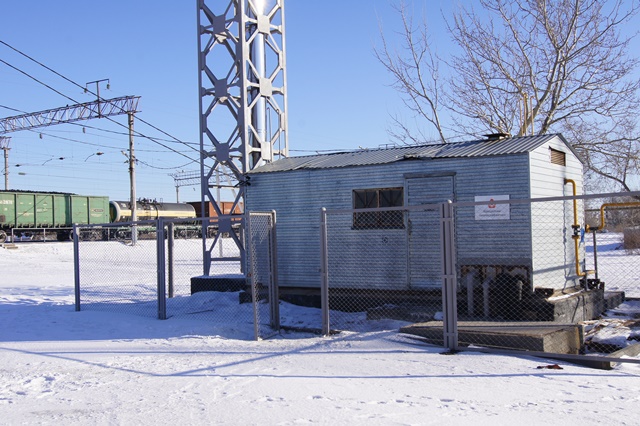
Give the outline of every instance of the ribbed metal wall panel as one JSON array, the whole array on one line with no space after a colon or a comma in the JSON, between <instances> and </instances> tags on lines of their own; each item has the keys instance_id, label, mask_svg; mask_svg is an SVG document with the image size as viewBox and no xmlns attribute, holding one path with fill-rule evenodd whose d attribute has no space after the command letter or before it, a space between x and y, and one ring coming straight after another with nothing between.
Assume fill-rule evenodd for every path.
<instances>
[{"instance_id":1,"label":"ribbed metal wall panel","mask_svg":"<svg viewBox=\"0 0 640 426\"><path fill-rule=\"evenodd\" d=\"M560 288L564 285L570 287L578 284L579 279L575 270L575 250L572 238L573 206L572 200L532 205L532 255L534 270L534 280L540 286ZM546 142L530 153L531 178L530 182L532 198L555 197L553 196L573 195L572 186L565 183L565 179L571 179L576 182L578 195L583 193L583 165L560 139L556 138ZM566 165L562 166L551 162L550 148L566 153ZM577 201L579 213L578 223L584 225L582 201ZM578 254L579 258L584 259L584 250L581 246Z\"/></svg>"},{"instance_id":2,"label":"ribbed metal wall panel","mask_svg":"<svg viewBox=\"0 0 640 426\"><path fill-rule=\"evenodd\" d=\"M440 223L441 213L439 209L431 211L410 211L408 228L409 240L408 266L409 270L409 287L414 288L440 288L442 283L442 263L443 257L441 253L440 234ZM406 205L413 206L441 203L448 200L455 201L454 175L447 175L443 176L408 177L405 183Z\"/></svg>"},{"instance_id":3,"label":"ribbed metal wall panel","mask_svg":"<svg viewBox=\"0 0 640 426\"><path fill-rule=\"evenodd\" d=\"M254 173L246 195L247 211L263 211L276 209L278 217L278 235L279 281L282 286L297 287L319 287L320 248L319 231L320 209L352 209L352 193L353 189L404 187L406 177L411 176L447 173L453 175L456 201L473 201L476 195L509 195L511 199L529 199L528 153L519 155L450 159L401 161L389 164L309 170L305 169L275 173ZM458 247L459 260L464 263L483 264L519 264L531 260L530 230L530 217L526 207L513 206L510 221L475 221L473 208L457 211L456 219L459 238ZM406 253L387 253L383 251L380 256L397 256L406 258Z\"/></svg>"}]
</instances>

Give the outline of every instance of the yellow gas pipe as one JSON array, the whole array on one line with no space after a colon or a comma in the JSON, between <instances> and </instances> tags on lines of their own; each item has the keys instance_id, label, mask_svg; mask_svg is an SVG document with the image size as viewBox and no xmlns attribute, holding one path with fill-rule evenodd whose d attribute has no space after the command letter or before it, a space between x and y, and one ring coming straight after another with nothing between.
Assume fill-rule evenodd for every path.
<instances>
[{"instance_id":1,"label":"yellow gas pipe","mask_svg":"<svg viewBox=\"0 0 640 426\"><path fill-rule=\"evenodd\" d=\"M640 202L623 202L619 203L605 203L601 205L600 212L601 217L600 218L600 226L596 228L590 227L588 224L586 227L586 231L589 232L593 230L600 231L604 229L605 225L605 208L610 207L625 207L640 206Z\"/></svg>"},{"instance_id":2,"label":"yellow gas pipe","mask_svg":"<svg viewBox=\"0 0 640 426\"><path fill-rule=\"evenodd\" d=\"M587 277L589 273L594 275L595 271L588 270L583 272L580 267L579 250L579 241L580 237L575 231L580 228L580 224L578 222L578 214L577 201L574 197L573 201L573 205L574 223L572 227L574 230L574 234L572 237L574 241L575 261L575 266L576 274L581 277ZM573 197L577 196L577 186L574 180L570 179L564 179L565 185L569 183L572 184L573 192Z\"/></svg>"}]
</instances>

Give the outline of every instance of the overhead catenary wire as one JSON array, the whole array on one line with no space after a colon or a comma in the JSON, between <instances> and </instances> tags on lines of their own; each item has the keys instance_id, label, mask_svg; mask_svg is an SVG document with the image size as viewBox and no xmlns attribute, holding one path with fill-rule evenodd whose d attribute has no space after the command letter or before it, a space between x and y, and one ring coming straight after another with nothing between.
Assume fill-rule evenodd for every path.
<instances>
[{"instance_id":1,"label":"overhead catenary wire","mask_svg":"<svg viewBox=\"0 0 640 426\"><path fill-rule=\"evenodd\" d=\"M117 150L121 150L121 147L117 146L113 146L88 142L61 136L48 133L44 132L39 132L35 130L31 129L28 131L35 133L41 134L50 137L54 138L68 141L85 145L94 146L102 148L107 148ZM199 160L192 160L184 164L172 167L164 167L154 166L138 159L136 160L140 162L151 168L162 170L172 170L185 167ZM158 152L160 151L152 150L138 149L137 152Z\"/></svg>"},{"instance_id":2,"label":"overhead catenary wire","mask_svg":"<svg viewBox=\"0 0 640 426\"><path fill-rule=\"evenodd\" d=\"M79 140L54 134L47 132L41 132L30 128L29 132L41 134L49 137L68 141L80 144L100 147L120 150L122 148L119 146L112 146L104 144L101 144L84 141ZM138 149L135 150L138 152L147 152L154 153L163 152L163 151L143 149ZM174 168L179 168L182 166L177 166ZM186 164L192 164L191 163Z\"/></svg>"},{"instance_id":3,"label":"overhead catenary wire","mask_svg":"<svg viewBox=\"0 0 640 426\"><path fill-rule=\"evenodd\" d=\"M119 135L128 136L128 132L124 132L92 126L84 123L78 123L72 122L70 123L65 123L70 125L75 126L82 128L91 129L98 131L115 134ZM29 112L21 110L4 105L0 105L0 108L2 108L23 114L28 114ZM199 142L183 142L182 143L187 145L191 145L198 146ZM168 139L156 138L154 137L155 140L159 140L165 142L176 142ZM162 151L158 151L142 150L148 152L164 152ZM38 133L48 134L49 133L39 132Z\"/></svg>"},{"instance_id":4,"label":"overhead catenary wire","mask_svg":"<svg viewBox=\"0 0 640 426\"><path fill-rule=\"evenodd\" d=\"M4 105L0 105L0 108L4 108L15 112L26 113L26 112L21 110L10 107Z\"/></svg>"},{"instance_id":5,"label":"overhead catenary wire","mask_svg":"<svg viewBox=\"0 0 640 426\"><path fill-rule=\"evenodd\" d=\"M27 54L5 42L2 40L0 40L0 44L4 45L10 49L30 60L42 67L58 76L68 82L76 86L86 92L90 93L98 98L98 94L90 90L71 79L51 68ZM144 120L139 118L139 121L143 122L156 130L170 137L179 143L185 143L177 138L149 123ZM74 102L79 103L75 99Z\"/></svg>"},{"instance_id":6,"label":"overhead catenary wire","mask_svg":"<svg viewBox=\"0 0 640 426\"><path fill-rule=\"evenodd\" d=\"M97 94L49 67L16 48L1 40L0 43L5 46L39 65L70 83L95 96L99 96ZM80 102L64 94L32 76L28 73L12 65L5 61L0 59L0 62L21 73L40 84L69 100L75 103L79 104ZM135 135L149 140L165 148L170 151L182 156L192 161L199 161L198 159L194 159L181 152L174 149L160 142L159 139L148 136L134 129ZM200 150L182 141L174 136L138 117L139 121L149 126L163 134L173 139L176 143L180 143L197 152ZM128 127L108 117L103 117L123 128Z\"/></svg>"},{"instance_id":7,"label":"overhead catenary wire","mask_svg":"<svg viewBox=\"0 0 640 426\"><path fill-rule=\"evenodd\" d=\"M170 151L178 154L188 159L190 162L174 167L163 167L155 166L147 162L136 159L137 164L139 162L147 167L159 170L173 170L185 167L191 164L200 162L200 159L195 159L160 142L160 138L148 136L139 131L134 131L134 134L148 140ZM137 117L139 121L147 125L172 139L173 140L164 140L164 142L171 143L178 143L184 145L191 150L200 153L199 147L200 143L192 143L184 142L154 125L139 117ZM97 96L98 95L59 73L27 55L18 51L19 53L69 82L85 91ZM67 99L75 103L80 103L71 97L66 95L26 73L20 70L23 74ZM128 133L102 129L77 123L70 123L84 128L93 128L99 131L128 135ZM104 147L104 145L88 143L89 142L79 141L55 135L49 136L68 140L83 144ZM108 117L104 117L115 124L128 130L128 128L122 124L115 121ZM0 40L1 43L17 51L18 50ZM229 176L226 172L224 176ZM17 109L9 108L13 110Z\"/></svg>"}]
</instances>

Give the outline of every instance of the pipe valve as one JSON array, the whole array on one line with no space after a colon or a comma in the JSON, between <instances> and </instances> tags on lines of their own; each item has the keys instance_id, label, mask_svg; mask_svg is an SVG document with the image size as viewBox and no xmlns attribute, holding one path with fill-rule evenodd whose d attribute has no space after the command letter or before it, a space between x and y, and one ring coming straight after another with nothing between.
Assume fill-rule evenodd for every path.
<instances>
[{"instance_id":1,"label":"pipe valve","mask_svg":"<svg viewBox=\"0 0 640 426\"><path fill-rule=\"evenodd\" d=\"M572 238L576 239L580 239L581 225L579 224L573 224L575 225L571 225L573 232Z\"/></svg>"}]
</instances>

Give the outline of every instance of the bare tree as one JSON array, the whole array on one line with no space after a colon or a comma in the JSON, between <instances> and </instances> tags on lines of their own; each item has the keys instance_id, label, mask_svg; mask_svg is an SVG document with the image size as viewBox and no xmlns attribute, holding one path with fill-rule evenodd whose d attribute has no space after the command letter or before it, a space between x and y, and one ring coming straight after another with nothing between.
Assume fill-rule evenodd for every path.
<instances>
[{"instance_id":1,"label":"bare tree","mask_svg":"<svg viewBox=\"0 0 640 426\"><path fill-rule=\"evenodd\" d=\"M456 75L451 79L450 104L459 113L458 124L468 131L477 130L478 121L488 130L520 135L531 133L544 134L571 120L587 120L617 119L638 108L639 81L632 79L632 72L637 68L638 60L628 56L629 37L622 37L619 30L638 10L637 3L624 10L622 0L606 2L601 0L480 0L484 15L462 8L455 13L449 31L462 52L452 58L451 63Z\"/></svg>"},{"instance_id":2,"label":"bare tree","mask_svg":"<svg viewBox=\"0 0 640 426\"><path fill-rule=\"evenodd\" d=\"M563 125L563 133L572 143L579 155L586 163L589 176L597 181L604 177L605 181L625 191L632 191L634 175L637 175L640 165L640 139L635 121L636 116L627 116L620 120L615 120L612 125L608 120L604 120L596 125L592 122L585 122L577 120L567 120Z\"/></svg>"},{"instance_id":3,"label":"bare tree","mask_svg":"<svg viewBox=\"0 0 640 426\"><path fill-rule=\"evenodd\" d=\"M441 94L442 90L439 75L439 62L432 51L426 21L423 20L421 26L415 27L413 21L412 16L407 10L406 3L402 2L393 6L401 18L403 30L400 34L403 39L403 49L399 51L390 47L381 30L382 47L375 50L375 55L391 74L394 80L393 86L402 94L404 104L415 116L425 119L437 131L439 138L442 143L446 142L439 115ZM397 132L391 131L392 137L406 143L408 141L415 143L424 142L424 134L415 134L398 118L394 116Z\"/></svg>"},{"instance_id":4,"label":"bare tree","mask_svg":"<svg viewBox=\"0 0 640 426\"><path fill-rule=\"evenodd\" d=\"M446 25L455 45L455 53L442 60L433 55L427 26L414 27L404 1L396 8L403 22L403 50L400 54L391 51L383 36L383 49L376 52L378 58L390 72L409 109L427 120L438 132L442 142L452 136L499 132L515 135L540 134L563 132L576 143L576 148L592 171L629 190L629 176L637 172L640 133L634 123L640 109L640 82L633 74L639 66L638 59L629 55L629 44L634 34L625 36L620 32L639 12L638 0L484 0L479 0L478 8L458 6ZM453 135L444 134L439 115L446 111L455 125ZM448 78L443 80L438 73L439 67L446 67Z\"/></svg>"}]
</instances>

